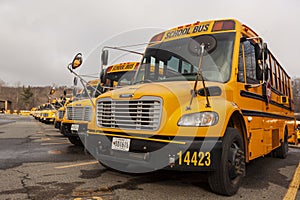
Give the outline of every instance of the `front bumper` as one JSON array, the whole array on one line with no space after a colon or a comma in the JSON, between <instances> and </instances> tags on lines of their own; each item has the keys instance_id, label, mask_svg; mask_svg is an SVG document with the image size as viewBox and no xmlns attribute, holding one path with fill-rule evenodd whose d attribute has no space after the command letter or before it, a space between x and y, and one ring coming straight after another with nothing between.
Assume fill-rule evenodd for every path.
<instances>
[{"instance_id":1,"label":"front bumper","mask_svg":"<svg viewBox=\"0 0 300 200\"><path fill-rule=\"evenodd\" d=\"M44 117L43 119L42 117L42 122L47 123L53 123L54 122L54 118L48 118Z\"/></svg>"},{"instance_id":2,"label":"front bumper","mask_svg":"<svg viewBox=\"0 0 300 200\"><path fill-rule=\"evenodd\" d=\"M72 130L71 128L73 124L74 123L61 123L61 129L60 129L62 134L65 136L69 137L70 136L78 136L78 132L86 132L87 130L87 126L86 122L85 124L76 124L78 125L78 129L76 130Z\"/></svg>"},{"instance_id":3,"label":"front bumper","mask_svg":"<svg viewBox=\"0 0 300 200\"><path fill-rule=\"evenodd\" d=\"M61 122L59 121L54 121L54 127L58 129L60 129L61 125Z\"/></svg>"},{"instance_id":4,"label":"front bumper","mask_svg":"<svg viewBox=\"0 0 300 200\"><path fill-rule=\"evenodd\" d=\"M110 165L111 162L116 164L108 167L123 171L117 167L120 166L131 166L140 167L157 170L158 169L165 169L189 171L214 171L220 164L222 149L222 142L217 138L178 138L172 140L166 139L145 138L132 136L128 137L123 135L102 133L100 134L89 132L79 132L79 135L84 144L86 149L98 160L106 165ZM130 146L128 151L112 150L112 137L123 138L130 138Z\"/></svg>"}]
</instances>

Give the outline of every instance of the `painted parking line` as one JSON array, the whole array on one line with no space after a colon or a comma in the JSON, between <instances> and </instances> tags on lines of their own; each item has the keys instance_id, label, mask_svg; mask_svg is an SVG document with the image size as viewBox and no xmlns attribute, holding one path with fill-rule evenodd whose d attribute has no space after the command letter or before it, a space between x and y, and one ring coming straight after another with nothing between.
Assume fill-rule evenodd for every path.
<instances>
[{"instance_id":1,"label":"painted parking line","mask_svg":"<svg viewBox=\"0 0 300 200\"><path fill-rule=\"evenodd\" d=\"M42 143L40 144L44 146L51 145L57 145L68 144L72 144L69 142L58 142L56 143Z\"/></svg>"},{"instance_id":2,"label":"painted parking line","mask_svg":"<svg viewBox=\"0 0 300 200\"><path fill-rule=\"evenodd\" d=\"M54 167L57 169L62 169L75 167L89 165L98 164L98 161L91 161L93 162L89 162L74 164L70 165L60 166Z\"/></svg>"},{"instance_id":3,"label":"painted parking line","mask_svg":"<svg viewBox=\"0 0 300 200\"><path fill-rule=\"evenodd\" d=\"M103 198L99 197L92 197L88 198L75 198L72 200L103 200Z\"/></svg>"},{"instance_id":4,"label":"painted parking line","mask_svg":"<svg viewBox=\"0 0 300 200\"><path fill-rule=\"evenodd\" d=\"M300 183L300 162L299 162L298 166L295 171L293 178L290 184L287 192L284 198L284 200L295 200L297 193Z\"/></svg>"}]
</instances>

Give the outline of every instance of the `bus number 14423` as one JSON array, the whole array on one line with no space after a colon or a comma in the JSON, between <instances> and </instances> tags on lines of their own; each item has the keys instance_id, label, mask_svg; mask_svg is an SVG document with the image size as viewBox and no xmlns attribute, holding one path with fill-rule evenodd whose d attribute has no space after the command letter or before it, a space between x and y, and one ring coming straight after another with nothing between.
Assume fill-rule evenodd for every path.
<instances>
[{"instance_id":1,"label":"bus number 14423","mask_svg":"<svg viewBox=\"0 0 300 200\"><path fill-rule=\"evenodd\" d=\"M178 159L178 164L181 165L188 165L186 166L192 165L200 167L204 167L205 166L207 167L211 165L211 156L210 152L198 152L196 151L192 152L188 151L184 152L180 151L177 153Z\"/></svg>"}]
</instances>

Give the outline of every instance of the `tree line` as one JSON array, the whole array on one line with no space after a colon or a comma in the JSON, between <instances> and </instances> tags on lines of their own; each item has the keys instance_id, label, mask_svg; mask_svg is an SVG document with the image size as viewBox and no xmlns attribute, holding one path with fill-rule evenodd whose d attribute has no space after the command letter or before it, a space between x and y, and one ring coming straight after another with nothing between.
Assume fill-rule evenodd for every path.
<instances>
[{"instance_id":1,"label":"tree line","mask_svg":"<svg viewBox=\"0 0 300 200\"><path fill-rule=\"evenodd\" d=\"M0 99L3 100L7 100L11 101L11 110L29 110L34 107L36 107L45 103L52 99L59 98L63 96L64 90L68 87L64 86L63 86L56 88L56 92L52 95L48 94L50 93L51 86L31 87L33 86L20 86L14 87L4 86L0 84Z\"/></svg>"}]
</instances>

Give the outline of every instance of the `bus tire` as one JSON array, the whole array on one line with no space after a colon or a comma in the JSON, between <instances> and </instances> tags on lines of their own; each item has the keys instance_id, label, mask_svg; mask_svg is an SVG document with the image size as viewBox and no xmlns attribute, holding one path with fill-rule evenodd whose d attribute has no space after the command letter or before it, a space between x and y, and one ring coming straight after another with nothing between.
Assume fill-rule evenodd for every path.
<instances>
[{"instance_id":1,"label":"bus tire","mask_svg":"<svg viewBox=\"0 0 300 200\"><path fill-rule=\"evenodd\" d=\"M78 136L68 136L69 141L76 146L83 146L83 144L81 140Z\"/></svg>"},{"instance_id":2,"label":"bus tire","mask_svg":"<svg viewBox=\"0 0 300 200\"><path fill-rule=\"evenodd\" d=\"M285 128L284 137L284 141L281 141L281 145L276 149L274 151L274 157L285 159L287 157L288 149L288 133L286 129Z\"/></svg>"},{"instance_id":3,"label":"bus tire","mask_svg":"<svg viewBox=\"0 0 300 200\"><path fill-rule=\"evenodd\" d=\"M61 126L60 129L60 133L65 136L66 136L66 130L65 126Z\"/></svg>"},{"instance_id":4,"label":"bus tire","mask_svg":"<svg viewBox=\"0 0 300 200\"><path fill-rule=\"evenodd\" d=\"M245 173L245 164L244 145L243 140L241 135L237 129L228 127L222 140L222 153L221 158L220 165L208 178L209 185L212 191L219 194L229 196L234 195L238 190L241 184L241 180Z\"/></svg>"}]
</instances>

